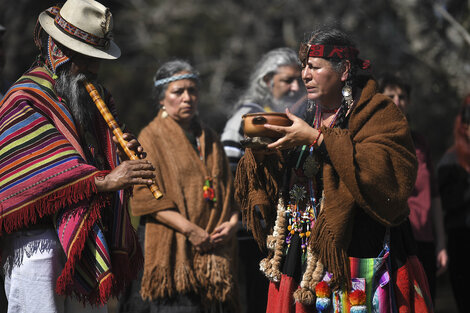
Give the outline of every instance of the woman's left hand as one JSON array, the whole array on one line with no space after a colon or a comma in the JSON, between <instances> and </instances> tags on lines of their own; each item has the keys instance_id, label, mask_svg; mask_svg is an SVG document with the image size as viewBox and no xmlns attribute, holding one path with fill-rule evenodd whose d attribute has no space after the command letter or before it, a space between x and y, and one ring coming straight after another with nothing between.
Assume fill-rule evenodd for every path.
<instances>
[{"instance_id":1,"label":"woman's left hand","mask_svg":"<svg viewBox=\"0 0 470 313\"><path fill-rule=\"evenodd\" d=\"M289 149L297 146L304 145L310 145L317 137L319 131L309 126L305 121L291 113L287 108L285 112L289 119L293 121L293 125L286 127L267 124L264 124L264 127L278 132L283 135L283 136L276 141L272 143L267 146L268 149L280 149L278 150Z\"/></svg>"},{"instance_id":2,"label":"woman's left hand","mask_svg":"<svg viewBox=\"0 0 470 313\"><path fill-rule=\"evenodd\" d=\"M139 159L145 159L146 157L146 153L145 153L143 148L138 141L134 135L129 133L125 133L124 132L123 137L127 142L127 148L135 152ZM129 158L124 151L120 145L116 137L114 135L113 137L113 141L117 144L118 148L118 153L121 160L125 160L129 159Z\"/></svg>"},{"instance_id":3,"label":"woman's left hand","mask_svg":"<svg viewBox=\"0 0 470 313\"><path fill-rule=\"evenodd\" d=\"M212 243L215 245L220 245L226 243L235 233L237 229L237 223L232 221L227 221L216 227L212 234L210 235Z\"/></svg>"}]
</instances>

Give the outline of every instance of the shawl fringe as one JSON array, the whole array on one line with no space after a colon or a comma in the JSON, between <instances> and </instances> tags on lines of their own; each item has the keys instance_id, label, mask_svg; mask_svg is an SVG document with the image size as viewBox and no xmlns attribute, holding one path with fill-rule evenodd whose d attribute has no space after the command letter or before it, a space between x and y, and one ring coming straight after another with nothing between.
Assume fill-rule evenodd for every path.
<instances>
[{"instance_id":1,"label":"shawl fringe","mask_svg":"<svg viewBox=\"0 0 470 313\"><path fill-rule=\"evenodd\" d=\"M252 231L254 237L260 248L265 248L267 236L271 233L276 219L276 213L272 208L276 206L276 203L280 189L278 183L281 179L282 175L282 164L280 160L280 155L276 156L266 156L262 166L258 166L251 149L246 149L244 157L240 161L237 170L234 182L235 190L235 198L241 206L243 223ZM259 211L267 226L263 227L259 216Z\"/></svg>"},{"instance_id":2,"label":"shawl fringe","mask_svg":"<svg viewBox=\"0 0 470 313\"><path fill-rule=\"evenodd\" d=\"M313 253L320 256L320 262L333 274L329 285L335 290L342 288L349 290L351 282L346 278L350 277L349 258L345 250L338 246L334 239L334 234L330 231L326 221L324 212L321 212L317 219L316 224L313 228L312 238L309 243L312 249Z\"/></svg>"},{"instance_id":3,"label":"shawl fringe","mask_svg":"<svg viewBox=\"0 0 470 313\"><path fill-rule=\"evenodd\" d=\"M202 296L203 294L210 304L210 302L219 301L223 303L233 302L234 290L235 283L232 274L232 269L226 259L216 254L197 254L194 259L194 268L196 277L203 291Z\"/></svg>"},{"instance_id":4,"label":"shawl fringe","mask_svg":"<svg viewBox=\"0 0 470 313\"><path fill-rule=\"evenodd\" d=\"M157 299L170 298L174 297L179 293L183 294L191 292L197 292L198 290L194 286L198 285L197 279L192 271L190 270L191 266L188 262L179 267L174 269L158 267L152 268L151 273L144 273L141 286L141 295L143 299L148 299L152 300Z\"/></svg>"},{"instance_id":5,"label":"shawl fringe","mask_svg":"<svg viewBox=\"0 0 470 313\"><path fill-rule=\"evenodd\" d=\"M101 171L80 180L73 184L54 191L26 205L20 209L6 217L0 225L0 235L3 231L10 233L27 227L36 223L38 219L47 216L52 215L59 211L60 209L78 202L82 200L89 199L92 195L98 193L94 181L95 177L106 175L108 171Z\"/></svg>"},{"instance_id":6,"label":"shawl fringe","mask_svg":"<svg viewBox=\"0 0 470 313\"><path fill-rule=\"evenodd\" d=\"M170 298L174 297L178 294L186 294L191 292L195 292L201 296L202 304L208 306L215 301L228 304L232 311L236 312L237 305L236 300L235 282L230 265L224 257L214 254L197 254L194 259L193 263L194 272L190 270L192 266L188 263L184 264L174 269L157 267L153 268L151 273L144 273L142 281L141 295L143 299L148 299L152 300L157 299Z\"/></svg>"},{"instance_id":7,"label":"shawl fringe","mask_svg":"<svg viewBox=\"0 0 470 313\"><path fill-rule=\"evenodd\" d=\"M113 256L112 269L121 269L118 275L116 272L112 273L108 272L106 276L99 282L99 289L95 289L90 295L82 299L81 299L83 303L86 298L91 303L102 305L106 304L110 296L113 296L117 297L127 286L129 281L135 279L138 273L138 269L142 268L143 264L143 257L136 258L131 267L127 253L117 252L113 252ZM124 269L128 269L127 271L123 271Z\"/></svg>"},{"instance_id":8,"label":"shawl fringe","mask_svg":"<svg viewBox=\"0 0 470 313\"><path fill-rule=\"evenodd\" d=\"M83 229L79 234L70 250L68 257L63 270L57 281L56 288L56 292L61 295L73 295L73 291L75 267L76 263L80 260L81 254L80 252L83 250L85 243L90 231L94 224L101 216L100 211L109 204L109 197L105 194L98 194L96 199L91 203L89 211L83 225ZM81 301L89 300L92 303L106 303L107 299L103 296L106 291L108 296L109 296L112 284L107 278L103 283L105 283L100 288L99 292L95 291L88 295L84 295L75 293L74 295ZM96 293L99 293L99 297Z\"/></svg>"}]
</instances>

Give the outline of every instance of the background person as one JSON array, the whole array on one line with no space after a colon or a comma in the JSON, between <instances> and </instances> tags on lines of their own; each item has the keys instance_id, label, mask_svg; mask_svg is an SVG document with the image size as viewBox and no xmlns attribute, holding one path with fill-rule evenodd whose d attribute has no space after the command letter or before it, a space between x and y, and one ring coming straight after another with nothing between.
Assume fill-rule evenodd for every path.
<instances>
[{"instance_id":1,"label":"background person","mask_svg":"<svg viewBox=\"0 0 470 313\"><path fill-rule=\"evenodd\" d=\"M145 302L126 304L124 309L134 312L195 312L237 312L236 267L236 240L235 235L238 219L238 211L233 203L232 176L222 145L214 131L202 124L197 115L199 82L198 74L189 63L181 60L175 60L163 64L157 71L154 80L158 115L140 133L139 140L145 148L149 159L156 166L155 173L157 183L162 189L164 196L159 200L150 197L145 189L136 186L131 204L133 214L141 217L145 224L145 263L140 293Z\"/></svg>"},{"instance_id":2,"label":"background person","mask_svg":"<svg viewBox=\"0 0 470 313\"><path fill-rule=\"evenodd\" d=\"M455 119L454 128L454 143L444 155L438 164L438 181L444 212L445 227L447 235L447 246L449 257L449 271L452 288L459 312L467 312L468 306L465 300L470 288L468 284L470 277L470 270L468 266L466 250L470 243L470 94L464 98L460 111Z\"/></svg>"},{"instance_id":3,"label":"background person","mask_svg":"<svg viewBox=\"0 0 470 313\"><path fill-rule=\"evenodd\" d=\"M305 96L305 90L301 81L300 66L296 52L290 48L282 47L270 51L263 55L256 65L251 74L249 80L248 88L240 98L235 106L235 110L227 122L221 137L224 148L229 160L232 172L235 173L238 162L243 154L243 149L239 141L244 138L242 127L242 116L245 114L259 112L283 112L286 107L296 106L293 111L299 110Z\"/></svg>"},{"instance_id":4,"label":"background person","mask_svg":"<svg viewBox=\"0 0 470 313\"><path fill-rule=\"evenodd\" d=\"M123 191L137 184L148 184L153 182L153 166L146 160L120 162L112 134L83 85L84 79L93 82L113 112L114 108L110 94L95 81L101 59L117 59L121 51L111 39L112 15L106 7L96 1L69 0L61 7L51 7L39 15L33 38L40 51L37 61L6 93L0 104L0 219L1 274L4 278L9 313L38 312L107 312L106 303L111 296L117 296L142 265L143 259L127 211L128 192ZM143 157L141 145L127 133L128 147ZM84 27L81 32L67 33L77 25Z\"/></svg>"},{"instance_id":5,"label":"background person","mask_svg":"<svg viewBox=\"0 0 470 313\"><path fill-rule=\"evenodd\" d=\"M375 292L395 292L400 311L428 312L432 309L423 269L413 253L411 230L407 218L409 212L406 201L412 189L416 173L416 159L408 125L402 114L388 97L376 93L377 83L369 75L361 75L360 70L368 68L369 62L358 59L358 51L350 38L338 29L326 27L314 31L300 47L299 56L303 66L302 75L309 101L306 121L286 111L293 124L287 127L264 124L268 128L284 135L265 149L253 150L247 149L239 164L235 183L237 200L241 203L242 211L256 238L265 239L272 253L259 264L270 281L267 312L306 312L336 310L353 311L354 306L385 312L388 304L387 296L371 301ZM383 267L387 260L391 261L393 279L381 288L373 282L389 269ZM379 275L376 279L363 271L362 265L378 258L382 264L367 272ZM260 226L256 207L268 225L265 229ZM418 295L411 293L415 285L419 290Z\"/></svg>"},{"instance_id":6,"label":"background person","mask_svg":"<svg viewBox=\"0 0 470 313\"><path fill-rule=\"evenodd\" d=\"M221 137L224 148L229 160L233 175L234 175L239 161L245 151L239 142L244 138L242 126L242 118L243 114L266 111L270 112L275 111L282 112L285 108L293 105L300 106L305 98L305 90L301 81L300 66L296 52L289 48L284 47L272 50L263 55L255 67L250 77L248 87L237 103L235 111L227 122ZM252 235L240 222L237 235L239 246L239 277L240 295L243 312L251 313L264 312L266 308L267 294L267 281L258 268L259 261L264 257Z\"/></svg>"},{"instance_id":7,"label":"background person","mask_svg":"<svg viewBox=\"0 0 470 313\"><path fill-rule=\"evenodd\" d=\"M418 257L422 263L428 279L431 294L434 303L436 295L436 272L442 273L447 267L448 258L446 248L446 240L441 202L440 198L432 160L428 145L423 135L413 130L411 132L416 152L418 163L418 169L416 182L413 191L408 200L408 205L410 209L410 213L409 217L414 237L418 247L417 253ZM407 84L399 77L386 72L379 79L379 91L392 99L395 104L406 116L408 108L410 104L410 97L411 87Z\"/></svg>"}]
</instances>

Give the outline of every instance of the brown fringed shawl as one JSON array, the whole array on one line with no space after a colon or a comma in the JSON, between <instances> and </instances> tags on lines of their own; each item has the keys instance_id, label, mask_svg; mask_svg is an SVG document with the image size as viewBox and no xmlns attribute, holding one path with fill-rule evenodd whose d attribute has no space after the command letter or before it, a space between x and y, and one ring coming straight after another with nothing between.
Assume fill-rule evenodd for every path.
<instances>
[{"instance_id":1,"label":"brown fringed shawl","mask_svg":"<svg viewBox=\"0 0 470 313\"><path fill-rule=\"evenodd\" d=\"M155 212L170 209L176 210L190 221L198 225L210 233L220 224L229 220L233 209L232 179L225 153L215 133L207 128L203 128L202 134L199 138L206 166L202 162L181 128L171 117L162 118L160 113L149 125L144 128L138 138L147 153L147 158L156 168L157 183L164 195L162 199L156 200L145 186L135 187L131 206L134 215L148 215L146 226L145 243L145 262L141 290L142 297L153 299L173 297L177 294L194 292L207 301L234 302L234 259L236 251L236 237L230 243L212 252L200 255L196 252L184 235L156 221L152 216ZM203 198L203 188L206 175L213 177L213 185L217 201L215 206Z\"/></svg>"},{"instance_id":2,"label":"brown fringed shawl","mask_svg":"<svg viewBox=\"0 0 470 313\"><path fill-rule=\"evenodd\" d=\"M311 272L304 275L302 286L309 295L296 295L296 300L311 303L313 295L313 289L321 275L311 275L324 266L333 274L332 286L336 288L346 287L349 283L349 264L347 250L351 241L360 238L352 238L353 220L357 208L361 209L380 223L387 226L396 226L405 220L409 213L407 199L412 190L415 181L417 166L414 148L406 119L399 111L389 98L377 93L376 81L370 79L363 88L360 98L351 113L347 129L321 127L331 164L325 163L323 168L324 198L321 210L312 232L308 253ZM264 188L262 182L270 182L268 186L276 186L279 181L280 166L274 166L276 157L270 156L266 166L256 165L252 153L248 150L240 162L235 181L235 197L240 202L245 221L258 239L266 238L257 225L254 206L257 205L268 223L268 229L278 232L273 222L276 216L277 188ZM279 209L276 224L282 224L283 209ZM268 258L261 265L274 263ZM276 277L272 269L272 277Z\"/></svg>"}]
</instances>

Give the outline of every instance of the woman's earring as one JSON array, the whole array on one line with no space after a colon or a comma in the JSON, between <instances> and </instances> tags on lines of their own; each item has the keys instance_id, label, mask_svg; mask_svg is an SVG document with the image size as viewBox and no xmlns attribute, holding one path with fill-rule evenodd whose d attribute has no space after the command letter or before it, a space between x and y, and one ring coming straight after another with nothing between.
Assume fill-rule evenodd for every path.
<instances>
[{"instance_id":1,"label":"woman's earring","mask_svg":"<svg viewBox=\"0 0 470 313\"><path fill-rule=\"evenodd\" d=\"M161 117L164 119L168 117L168 114L166 110L165 106L163 106L161 107L162 113Z\"/></svg>"},{"instance_id":2,"label":"woman's earring","mask_svg":"<svg viewBox=\"0 0 470 313\"><path fill-rule=\"evenodd\" d=\"M342 89L342 94L345 101L348 107L348 110L352 105L353 101L352 92L352 88L349 81L346 81L344 86Z\"/></svg>"}]
</instances>

